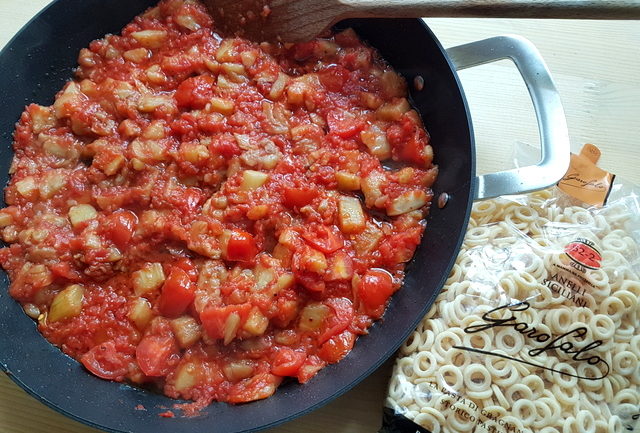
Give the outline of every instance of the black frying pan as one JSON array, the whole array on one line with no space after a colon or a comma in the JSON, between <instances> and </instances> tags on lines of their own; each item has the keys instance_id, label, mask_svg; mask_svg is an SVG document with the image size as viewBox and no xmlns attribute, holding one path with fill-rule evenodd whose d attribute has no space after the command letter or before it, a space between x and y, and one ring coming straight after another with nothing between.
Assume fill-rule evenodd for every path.
<instances>
[{"instance_id":1,"label":"black frying pan","mask_svg":"<svg viewBox=\"0 0 640 433\"><path fill-rule=\"evenodd\" d=\"M307 384L286 383L271 397L265 400L236 406L214 402L197 418L163 418L157 415L176 402L161 395L117 383L102 380L86 372L79 363L63 354L39 334L34 323L7 293L8 281L3 272L0 279L0 366L18 385L50 407L81 422L112 432L190 433L197 432L242 432L274 426L315 409L349 390L389 358L423 316L443 285L456 256L464 234L473 199L538 188L554 183L563 173L568 162L568 139L562 109L545 66L528 44L522 40L498 38L456 48L449 52L459 68L515 55L515 60L528 82L540 123L544 151L543 168L512 171L476 178L472 127L464 96L452 60L428 28L419 20L380 20L343 21L338 27L353 27L360 36L374 47L411 83L417 74L425 79L425 91L412 91L412 98L431 135L440 174L434 188L435 193L447 192L451 198L444 209L433 206L424 239L408 267L404 287L393 298L383 319L372 327L369 335L360 337L352 352L339 363L325 368ZM0 55L0 184L5 184L12 157L11 143L14 125L28 102L51 105L55 94L72 75L79 50L106 33L116 33L135 16L158 0L57 0L30 22L8 45ZM140 403L148 410L135 410Z\"/></svg>"}]
</instances>

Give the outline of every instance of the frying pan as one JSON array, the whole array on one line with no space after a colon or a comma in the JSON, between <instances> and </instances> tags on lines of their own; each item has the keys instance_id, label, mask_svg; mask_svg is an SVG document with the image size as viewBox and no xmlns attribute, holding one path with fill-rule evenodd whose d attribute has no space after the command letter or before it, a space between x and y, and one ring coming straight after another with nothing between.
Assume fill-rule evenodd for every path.
<instances>
[{"instance_id":1,"label":"frying pan","mask_svg":"<svg viewBox=\"0 0 640 433\"><path fill-rule=\"evenodd\" d=\"M360 338L351 353L339 363L325 368L307 384L285 383L269 399L235 406L215 402L194 418L163 418L157 415L177 402L167 397L123 384L105 381L90 375L79 364L46 341L38 332L35 324L7 293L8 279L3 273L0 280L0 366L18 385L50 407L78 421L111 432L191 433L196 432L244 432L270 427L306 413L345 393L389 358L421 319L439 292L454 262L465 232L472 202L477 199L538 189L554 183L563 175L568 165L568 135L561 103L544 62L531 44L519 37L499 37L445 50L422 21L413 19L345 20L337 28L351 27L366 41L378 49L384 58L411 83L416 74L425 78L425 91L412 91L411 97L431 135L440 175L434 187L435 194L449 193L449 201L443 209L433 206L424 238L407 270L404 286L393 298L383 319L372 326L369 334ZM49 106L55 94L72 75L77 53L91 41L108 33L116 33L136 15L158 0L57 0L28 23L0 54L0 183L5 184L12 156L11 144L14 125L26 104L32 101ZM473 134L470 117L456 70L505 58L513 59L524 78L534 102L542 144L542 158L539 165L476 177ZM140 403L147 410L135 410Z\"/></svg>"}]
</instances>

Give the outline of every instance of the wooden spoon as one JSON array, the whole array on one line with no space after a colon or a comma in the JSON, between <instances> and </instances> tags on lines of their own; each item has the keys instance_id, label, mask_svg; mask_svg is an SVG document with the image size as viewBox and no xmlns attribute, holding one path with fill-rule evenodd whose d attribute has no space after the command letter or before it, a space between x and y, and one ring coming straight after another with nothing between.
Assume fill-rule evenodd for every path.
<instances>
[{"instance_id":1,"label":"wooden spoon","mask_svg":"<svg viewBox=\"0 0 640 433\"><path fill-rule=\"evenodd\" d=\"M480 17L503 18L567 18L590 19L640 19L640 0L635 0L204 0L212 13L217 27L226 35L240 35L259 41L271 41L298 42L308 40L320 35L340 20L347 18L364 18L375 17L398 18L433 17Z\"/></svg>"}]
</instances>

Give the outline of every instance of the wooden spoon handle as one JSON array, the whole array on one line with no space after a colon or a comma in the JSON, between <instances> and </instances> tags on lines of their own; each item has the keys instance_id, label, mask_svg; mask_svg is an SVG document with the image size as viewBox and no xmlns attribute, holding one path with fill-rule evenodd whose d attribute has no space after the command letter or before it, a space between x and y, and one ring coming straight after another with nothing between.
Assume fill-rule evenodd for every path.
<instances>
[{"instance_id":1,"label":"wooden spoon handle","mask_svg":"<svg viewBox=\"0 0 640 433\"><path fill-rule=\"evenodd\" d=\"M339 18L360 17L448 17L524 18L600 19L640 19L640 0L634 0L340 0L342 12Z\"/></svg>"}]
</instances>

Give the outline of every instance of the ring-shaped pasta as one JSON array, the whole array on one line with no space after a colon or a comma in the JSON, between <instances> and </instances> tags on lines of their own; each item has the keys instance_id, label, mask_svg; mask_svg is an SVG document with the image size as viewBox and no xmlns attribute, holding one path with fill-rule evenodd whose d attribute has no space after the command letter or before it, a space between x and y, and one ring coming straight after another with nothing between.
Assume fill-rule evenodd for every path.
<instances>
[{"instance_id":1,"label":"ring-shaped pasta","mask_svg":"<svg viewBox=\"0 0 640 433\"><path fill-rule=\"evenodd\" d=\"M472 213L473 217L477 219L484 216L492 217L496 214L497 206L495 201L491 200L486 200L484 201L480 201L473 204L472 209Z\"/></svg>"},{"instance_id":2,"label":"ring-shaped pasta","mask_svg":"<svg viewBox=\"0 0 640 433\"><path fill-rule=\"evenodd\" d=\"M455 263L452 268L448 278L445 283L446 286L450 286L452 283L460 281L464 274L463 273L462 268L459 264Z\"/></svg>"},{"instance_id":3,"label":"ring-shaped pasta","mask_svg":"<svg viewBox=\"0 0 640 433\"><path fill-rule=\"evenodd\" d=\"M575 417L571 416L567 417L566 416L562 426L562 433L576 433L576 421Z\"/></svg>"},{"instance_id":4,"label":"ring-shaped pasta","mask_svg":"<svg viewBox=\"0 0 640 433\"><path fill-rule=\"evenodd\" d=\"M595 314L589 323L589 327L592 331L595 338L599 340L607 341L611 339L616 331L615 324L611 318L603 314Z\"/></svg>"},{"instance_id":5,"label":"ring-shaped pasta","mask_svg":"<svg viewBox=\"0 0 640 433\"><path fill-rule=\"evenodd\" d=\"M519 399L513 403L512 410L513 415L522 421L523 424L528 425L532 424L536 418L538 413L534 404L531 400L525 399Z\"/></svg>"},{"instance_id":6,"label":"ring-shaped pasta","mask_svg":"<svg viewBox=\"0 0 640 433\"><path fill-rule=\"evenodd\" d=\"M470 365L472 364L472 358L470 352L461 350L459 351L454 351L452 350L447 353L443 362L448 365L452 365L459 368L463 371Z\"/></svg>"},{"instance_id":7,"label":"ring-shaped pasta","mask_svg":"<svg viewBox=\"0 0 640 433\"><path fill-rule=\"evenodd\" d=\"M389 398L401 407L405 407L413 401L412 394L412 389L413 385L403 376L398 374L394 374L390 382L388 390L388 394Z\"/></svg>"},{"instance_id":8,"label":"ring-shaped pasta","mask_svg":"<svg viewBox=\"0 0 640 433\"><path fill-rule=\"evenodd\" d=\"M620 253L624 255L628 249L628 245L621 236L613 235L614 231L613 233L603 238L601 242L603 249L604 249Z\"/></svg>"},{"instance_id":9,"label":"ring-shaped pasta","mask_svg":"<svg viewBox=\"0 0 640 433\"><path fill-rule=\"evenodd\" d=\"M572 321L572 310L569 308L563 307L565 308L558 308L548 311L545 316L545 323L550 329L554 333L560 335L564 334L573 324Z\"/></svg>"},{"instance_id":10,"label":"ring-shaped pasta","mask_svg":"<svg viewBox=\"0 0 640 433\"><path fill-rule=\"evenodd\" d=\"M553 395L549 389L544 390L552 397L544 397L536 400L542 402L547 405L550 409L552 413L551 419L554 420L558 419L561 416L562 408L560 404L555 397L551 396Z\"/></svg>"},{"instance_id":11,"label":"ring-shaped pasta","mask_svg":"<svg viewBox=\"0 0 640 433\"><path fill-rule=\"evenodd\" d=\"M625 350L614 355L613 360L612 367L613 371L617 372L624 376L628 376L632 374L638 367L638 356L631 351Z\"/></svg>"},{"instance_id":12,"label":"ring-shaped pasta","mask_svg":"<svg viewBox=\"0 0 640 433\"><path fill-rule=\"evenodd\" d=\"M470 347L475 349L484 350L486 351L492 348L493 344L491 336L483 332L480 333L468 334L463 335L463 345L466 347Z\"/></svg>"},{"instance_id":13,"label":"ring-shaped pasta","mask_svg":"<svg viewBox=\"0 0 640 433\"><path fill-rule=\"evenodd\" d=\"M417 375L413 372L413 368L414 360L412 356L408 357L404 357L398 360L394 366L393 374L399 374L403 377L412 378Z\"/></svg>"},{"instance_id":14,"label":"ring-shaped pasta","mask_svg":"<svg viewBox=\"0 0 640 433\"><path fill-rule=\"evenodd\" d=\"M415 352L422 344L422 335L419 331L414 331L405 341L401 347L399 351L403 354L408 355Z\"/></svg>"},{"instance_id":15,"label":"ring-shaped pasta","mask_svg":"<svg viewBox=\"0 0 640 433\"><path fill-rule=\"evenodd\" d=\"M595 420L593 415L590 411L582 410L577 413L576 418L577 433L595 433Z\"/></svg>"},{"instance_id":16,"label":"ring-shaped pasta","mask_svg":"<svg viewBox=\"0 0 640 433\"><path fill-rule=\"evenodd\" d=\"M615 407L624 404L630 404L636 407L640 402L640 393L634 391L630 389L621 390L617 392L612 401L612 405Z\"/></svg>"},{"instance_id":17,"label":"ring-shaped pasta","mask_svg":"<svg viewBox=\"0 0 640 433\"><path fill-rule=\"evenodd\" d=\"M463 404L455 405L455 409L449 412L446 418L447 426L451 428L455 432L471 432L474 428L476 424L477 418L476 416L469 407Z\"/></svg>"},{"instance_id":18,"label":"ring-shaped pasta","mask_svg":"<svg viewBox=\"0 0 640 433\"><path fill-rule=\"evenodd\" d=\"M632 293L638 297L640 297L640 281L635 280L637 281L626 279L621 285L621 289L624 290L628 291Z\"/></svg>"},{"instance_id":19,"label":"ring-shaped pasta","mask_svg":"<svg viewBox=\"0 0 640 433\"><path fill-rule=\"evenodd\" d=\"M580 392L575 386L570 388L561 387L557 384L552 385L552 389L555 394L558 401L562 406L573 406L578 400Z\"/></svg>"},{"instance_id":20,"label":"ring-shaped pasta","mask_svg":"<svg viewBox=\"0 0 640 433\"><path fill-rule=\"evenodd\" d=\"M446 421L442 414L436 410L430 407L420 409L420 412L412 419L415 423L434 433L440 433L442 424L443 426Z\"/></svg>"},{"instance_id":21,"label":"ring-shaped pasta","mask_svg":"<svg viewBox=\"0 0 640 433\"><path fill-rule=\"evenodd\" d=\"M492 377L488 370L483 366L479 364L472 364L463 369L463 374L464 382L468 390L475 392L481 392L490 389L492 382Z\"/></svg>"},{"instance_id":22,"label":"ring-shaped pasta","mask_svg":"<svg viewBox=\"0 0 640 433\"><path fill-rule=\"evenodd\" d=\"M549 425L553 415L552 410L545 402L536 400L537 401L533 401L536 413L535 419L532 423L533 427L537 429L544 427Z\"/></svg>"},{"instance_id":23,"label":"ring-shaped pasta","mask_svg":"<svg viewBox=\"0 0 640 433\"><path fill-rule=\"evenodd\" d=\"M412 363L412 369L415 374L419 377L429 378L434 376L438 366L438 360L435 354L429 351L421 351L414 359Z\"/></svg>"},{"instance_id":24,"label":"ring-shaped pasta","mask_svg":"<svg viewBox=\"0 0 640 433\"><path fill-rule=\"evenodd\" d=\"M521 379L521 383L525 385L531 391L532 395L532 399L536 399L542 396L542 392L545 390L545 385L543 379L539 376L533 374L529 374L531 375L526 376Z\"/></svg>"},{"instance_id":25,"label":"ring-shaped pasta","mask_svg":"<svg viewBox=\"0 0 640 433\"><path fill-rule=\"evenodd\" d=\"M498 357L486 357L484 360L484 364L487 369L494 378L498 379L503 377L510 372L515 370L510 362L505 359Z\"/></svg>"},{"instance_id":26,"label":"ring-shaped pasta","mask_svg":"<svg viewBox=\"0 0 640 433\"><path fill-rule=\"evenodd\" d=\"M532 400L533 394L531 390L527 386L522 383L517 383L512 385L508 388L504 394L509 403L513 405L516 401L524 399L528 400Z\"/></svg>"},{"instance_id":27,"label":"ring-shaped pasta","mask_svg":"<svg viewBox=\"0 0 640 433\"><path fill-rule=\"evenodd\" d=\"M512 329L506 328L499 331L495 336L495 345L496 349L504 352L510 355L514 355L521 351L524 346L524 337L519 333Z\"/></svg>"},{"instance_id":28,"label":"ring-shaped pasta","mask_svg":"<svg viewBox=\"0 0 640 433\"><path fill-rule=\"evenodd\" d=\"M556 384L561 387L565 389L574 388L577 383L577 372L575 368L567 363L560 362L554 365L555 374L554 372L555 380Z\"/></svg>"},{"instance_id":29,"label":"ring-shaped pasta","mask_svg":"<svg viewBox=\"0 0 640 433\"><path fill-rule=\"evenodd\" d=\"M608 222L606 218L602 215L600 214L596 214L598 215L594 215L594 226L596 230L600 233L607 233L611 231L611 227Z\"/></svg>"},{"instance_id":30,"label":"ring-shaped pasta","mask_svg":"<svg viewBox=\"0 0 640 433\"><path fill-rule=\"evenodd\" d=\"M595 220L593 216L587 210L581 209L575 211L570 218L570 222L577 224L583 225L589 227L593 227L595 224Z\"/></svg>"},{"instance_id":31,"label":"ring-shaped pasta","mask_svg":"<svg viewBox=\"0 0 640 433\"><path fill-rule=\"evenodd\" d=\"M510 407L510 403L509 402L504 395L504 394L501 389L502 388L495 383L491 385L491 388L493 392L494 398L498 405L505 408Z\"/></svg>"},{"instance_id":32,"label":"ring-shaped pasta","mask_svg":"<svg viewBox=\"0 0 640 433\"><path fill-rule=\"evenodd\" d=\"M579 307L571 310L571 317L572 323L589 323L592 318L594 314L592 310L584 307Z\"/></svg>"},{"instance_id":33,"label":"ring-shaped pasta","mask_svg":"<svg viewBox=\"0 0 640 433\"><path fill-rule=\"evenodd\" d=\"M540 429L538 433L560 433L560 432L557 428L550 426L548 426L541 429Z\"/></svg>"},{"instance_id":34,"label":"ring-shaped pasta","mask_svg":"<svg viewBox=\"0 0 640 433\"><path fill-rule=\"evenodd\" d=\"M623 314L632 314L636 313L640 311L638 297L629 291L620 289L615 292L611 297L618 299L623 305Z\"/></svg>"},{"instance_id":35,"label":"ring-shaped pasta","mask_svg":"<svg viewBox=\"0 0 640 433\"><path fill-rule=\"evenodd\" d=\"M430 350L434 343L435 339L435 334L433 331L429 330L427 331L423 331L422 334L422 339L421 344L418 348L418 351Z\"/></svg>"},{"instance_id":36,"label":"ring-shaped pasta","mask_svg":"<svg viewBox=\"0 0 640 433\"><path fill-rule=\"evenodd\" d=\"M443 365L438 368L436 376L438 385L440 389L446 389L452 392L456 393L463 388L464 380L461 370L456 367L449 365Z\"/></svg>"},{"instance_id":37,"label":"ring-shaped pasta","mask_svg":"<svg viewBox=\"0 0 640 433\"><path fill-rule=\"evenodd\" d=\"M506 214L504 217L504 222L512 228L522 232L526 230L528 226L529 222L528 220L523 220L514 214Z\"/></svg>"},{"instance_id":38,"label":"ring-shaped pasta","mask_svg":"<svg viewBox=\"0 0 640 433\"><path fill-rule=\"evenodd\" d=\"M460 332L459 328L453 328L446 331L441 332L435 336L434 344L432 350L434 351L444 358L446 357L448 352L455 346L459 346L463 343L461 339L457 332Z\"/></svg>"},{"instance_id":39,"label":"ring-shaped pasta","mask_svg":"<svg viewBox=\"0 0 640 433\"><path fill-rule=\"evenodd\" d=\"M507 431L524 431L525 428L521 420L511 415L507 415L502 418L502 420L505 424L503 428L507 427ZM511 425L511 430L509 430L509 425Z\"/></svg>"},{"instance_id":40,"label":"ring-shaped pasta","mask_svg":"<svg viewBox=\"0 0 640 433\"><path fill-rule=\"evenodd\" d=\"M602 387L602 382L599 380L593 380L593 378L597 378L602 377L603 373L597 366L590 364L586 363L580 363L577 367L577 374L582 377L591 378L589 379L579 379L580 386L584 389L595 391Z\"/></svg>"},{"instance_id":41,"label":"ring-shaped pasta","mask_svg":"<svg viewBox=\"0 0 640 433\"><path fill-rule=\"evenodd\" d=\"M527 206L517 206L513 211L514 216L523 221L533 221L539 218L539 216L535 209L531 207Z\"/></svg>"},{"instance_id":42,"label":"ring-shaped pasta","mask_svg":"<svg viewBox=\"0 0 640 433\"><path fill-rule=\"evenodd\" d=\"M437 396L434 395L433 388L434 384L430 382L421 382L417 383L414 389L414 399L418 406L419 406L418 411L422 408L429 407L433 407Z\"/></svg>"},{"instance_id":43,"label":"ring-shaped pasta","mask_svg":"<svg viewBox=\"0 0 640 433\"><path fill-rule=\"evenodd\" d=\"M464 244L468 245L469 247L473 247L488 244L492 234L490 227L484 226L475 227L467 230L464 240Z\"/></svg>"}]
</instances>

